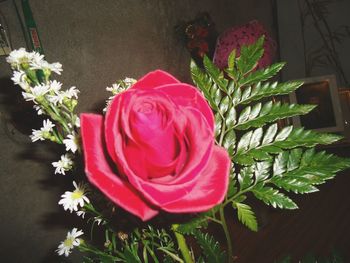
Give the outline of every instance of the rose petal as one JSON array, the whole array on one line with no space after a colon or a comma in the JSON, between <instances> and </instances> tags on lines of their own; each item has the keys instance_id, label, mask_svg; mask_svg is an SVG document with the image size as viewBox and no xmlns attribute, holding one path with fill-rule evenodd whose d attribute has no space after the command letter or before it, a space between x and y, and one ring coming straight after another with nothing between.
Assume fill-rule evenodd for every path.
<instances>
[{"instance_id":1,"label":"rose petal","mask_svg":"<svg viewBox=\"0 0 350 263\"><path fill-rule=\"evenodd\" d=\"M131 88L132 89L151 89L167 84L180 83L177 79L168 73L161 70L158 70L151 72L146 75L135 83Z\"/></svg>"},{"instance_id":2,"label":"rose petal","mask_svg":"<svg viewBox=\"0 0 350 263\"><path fill-rule=\"evenodd\" d=\"M102 142L103 117L95 114L81 114L81 130L83 143L85 164L85 171L90 182L103 192L104 194L121 207L145 221L155 216L158 212L158 211L150 207L138 194L130 185L130 184L120 179L112 170L108 163L103 150L104 146Z\"/></svg>"},{"instance_id":3,"label":"rose petal","mask_svg":"<svg viewBox=\"0 0 350 263\"><path fill-rule=\"evenodd\" d=\"M204 171L197 176L199 178L191 192L190 192L182 198L163 206L162 209L168 212L175 213L198 212L205 211L222 202L227 191L229 179L229 171L231 163L230 159L225 149L219 146L215 146L210 160Z\"/></svg>"},{"instance_id":4,"label":"rose petal","mask_svg":"<svg viewBox=\"0 0 350 263\"><path fill-rule=\"evenodd\" d=\"M179 106L195 108L202 112L211 128L214 130L214 118L212 110L207 102L203 96L198 90L198 89L190 85L182 83L178 83L174 84L169 84L158 87L157 88L168 95L173 101L175 105Z\"/></svg>"},{"instance_id":5,"label":"rose petal","mask_svg":"<svg viewBox=\"0 0 350 263\"><path fill-rule=\"evenodd\" d=\"M163 180L158 181L158 177L151 180L146 180L136 175L129 167L128 162L123 154L122 142L120 141L115 143L116 152L119 152L121 157L120 162L124 164L126 171L125 175L128 177L129 181L139 192L143 194L146 199L155 205L161 207L166 204L182 198L189 193L198 181L199 180L203 180L198 176L206 166L211 157L213 146L213 134L201 113L193 109L187 109L182 116L188 116L186 128L182 136L184 140L188 140L186 159L185 163L178 175L171 180L168 177L165 183ZM138 158L136 155L133 159Z\"/></svg>"}]
</instances>

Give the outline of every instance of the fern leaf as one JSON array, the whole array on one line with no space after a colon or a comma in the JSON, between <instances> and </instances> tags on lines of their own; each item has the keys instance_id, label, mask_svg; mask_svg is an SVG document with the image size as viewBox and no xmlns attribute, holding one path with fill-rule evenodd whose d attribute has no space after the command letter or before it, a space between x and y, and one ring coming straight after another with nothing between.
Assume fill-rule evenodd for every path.
<instances>
[{"instance_id":1,"label":"fern leaf","mask_svg":"<svg viewBox=\"0 0 350 263\"><path fill-rule=\"evenodd\" d=\"M313 149L309 149L303 153L298 167L283 174L282 178L279 180L283 180L288 179L288 180L295 179L302 182L306 182L311 185L316 185L324 183L325 181L333 178L337 172L345 169L350 167L350 159L343 158L324 152L317 152ZM270 182L275 183L279 179L277 178L272 178ZM285 189L288 190L294 190L292 189ZM279 183L277 182L276 185Z\"/></svg>"},{"instance_id":2,"label":"fern leaf","mask_svg":"<svg viewBox=\"0 0 350 263\"><path fill-rule=\"evenodd\" d=\"M247 89L244 90L247 90L251 93L242 99L234 105L244 104L248 104L254 101L257 101L268 97L287 94L294 91L302 85L303 83L299 81L294 81L292 82L288 82L277 84L277 82L271 83L273 84L267 83L262 84L260 81L257 85L250 89L245 88Z\"/></svg>"},{"instance_id":3,"label":"fern leaf","mask_svg":"<svg viewBox=\"0 0 350 263\"><path fill-rule=\"evenodd\" d=\"M252 166L246 166L248 167L243 167L238 175L238 180L240 187L241 190L243 190L247 188L252 185L253 182L254 170Z\"/></svg>"},{"instance_id":4,"label":"fern leaf","mask_svg":"<svg viewBox=\"0 0 350 263\"><path fill-rule=\"evenodd\" d=\"M191 76L194 83L203 93L203 94L212 108L216 111L218 110L217 104L215 102L211 93L210 92L212 85L212 83L209 77L199 68L193 60L191 60L190 66L191 72Z\"/></svg>"},{"instance_id":5,"label":"fern leaf","mask_svg":"<svg viewBox=\"0 0 350 263\"><path fill-rule=\"evenodd\" d=\"M195 230L193 234L198 243L202 250L205 260L205 262L216 263L221 263L226 261L227 257L225 252L221 251L219 243L210 235L207 233L203 233L198 230Z\"/></svg>"},{"instance_id":6,"label":"fern leaf","mask_svg":"<svg viewBox=\"0 0 350 263\"><path fill-rule=\"evenodd\" d=\"M284 66L285 64L284 62L280 62L272 65L264 69L258 70L255 71L251 73L245 78L241 78L239 81L239 85L242 86L248 86L253 84L256 83L268 80L269 79L276 75Z\"/></svg>"},{"instance_id":7,"label":"fern leaf","mask_svg":"<svg viewBox=\"0 0 350 263\"><path fill-rule=\"evenodd\" d=\"M298 147L313 147L318 144L325 145L333 143L341 139L343 137L335 134L320 133L302 128L293 128L293 126L288 126L284 128L279 132L278 131L277 124L273 124L268 127L262 137L262 129L260 128L248 132L241 137L235 155L233 156L233 160L238 160L238 164L248 165L239 161L244 154L245 159L268 160L269 158L268 152L276 153L281 152L281 149L290 149ZM246 145L242 145L242 140L245 140ZM248 139L247 135L251 135ZM254 133L256 136L252 137Z\"/></svg>"},{"instance_id":8,"label":"fern leaf","mask_svg":"<svg viewBox=\"0 0 350 263\"><path fill-rule=\"evenodd\" d=\"M179 225L176 230L177 231L183 234L192 234L196 229L201 228L206 228L208 225L208 221L207 216L212 214L209 212L206 212L199 214L194 218L186 223L180 224Z\"/></svg>"},{"instance_id":9,"label":"fern leaf","mask_svg":"<svg viewBox=\"0 0 350 263\"><path fill-rule=\"evenodd\" d=\"M249 72L255 68L258 63L264 52L263 46L264 40L264 36L262 36L253 44L252 45L242 46L240 52L240 56L237 60L237 68L243 76Z\"/></svg>"},{"instance_id":10,"label":"fern leaf","mask_svg":"<svg viewBox=\"0 0 350 263\"><path fill-rule=\"evenodd\" d=\"M224 78L224 74L220 71L218 67L214 65L212 61L206 56L204 56L203 63L206 70L206 72L211 78L218 86L222 91L227 92L227 90L228 80Z\"/></svg>"},{"instance_id":11,"label":"fern leaf","mask_svg":"<svg viewBox=\"0 0 350 263\"><path fill-rule=\"evenodd\" d=\"M248 129L252 127L261 127L267 123L269 123L281 119L299 115L303 115L308 113L315 108L315 105L308 105L286 104L281 104L280 102L274 103L271 101L266 103L261 107L257 107L257 105L261 105L260 103L254 106L253 107L249 106L242 110L237 122L234 126L234 128L240 130L244 130ZM255 115L250 113L255 109L260 109Z\"/></svg>"},{"instance_id":12,"label":"fern leaf","mask_svg":"<svg viewBox=\"0 0 350 263\"><path fill-rule=\"evenodd\" d=\"M245 204L241 203L233 203L234 207L238 208L237 209L238 219L251 230L257 232L258 228L258 225L254 212L253 212L251 207Z\"/></svg>"},{"instance_id":13,"label":"fern leaf","mask_svg":"<svg viewBox=\"0 0 350 263\"><path fill-rule=\"evenodd\" d=\"M277 207L285 209L297 209L298 207L291 199L282 193L275 189L271 187L265 186L261 183L256 185L252 191L252 192L255 196L257 198L265 203L265 204L273 206L275 208Z\"/></svg>"}]
</instances>

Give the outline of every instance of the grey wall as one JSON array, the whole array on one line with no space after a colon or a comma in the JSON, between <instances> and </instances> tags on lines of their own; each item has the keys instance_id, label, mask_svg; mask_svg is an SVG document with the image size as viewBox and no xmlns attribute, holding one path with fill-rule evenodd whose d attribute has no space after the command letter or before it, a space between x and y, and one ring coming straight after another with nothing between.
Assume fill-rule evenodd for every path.
<instances>
[{"instance_id":1,"label":"grey wall","mask_svg":"<svg viewBox=\"0 0 350 263\"><path fill-rule=\"evenodd\" d=\"M336 74L335 69L329 66L323 67L314 67L311 72L311 76L306 76L304 58L305 51L306 49L306 54L317 47L322 46L318 43L323 43L319 34L315 28L310 17L307 20L305 28L305 50L303 46L301 26L300 13L298 5L298 0L279 0L277 3L277 10L279 34L279 39L281 60L288 62L287 66L282 73L283 80L300 79L307 77L312 77L325 75ZM340 26L346 26L350 27L350 20L348 15L350 8L350 1L346 0L341 0L337 1L331 1L331 4L327 5L328 13L326 17L331 31L335 31ZM349 49L350 43L350 37L348 36L340 41L340 43L335 42L335 44L339 58L347 79L350 80L350 53ZM345 88L345 82L344 84L338 74L337 79L339 88ZM325 32L324 27L322 27L323 31Z\"/></svg>"},{"instance_id":2,"label":"grey wall","mask_svg":"<svg viewBox=\"0 0 350 263\"><path fill-rule=\"evenodd\" d=\"M219 33L229 27L245 23L252 19L257 19L264 23L271 31L273 27L273 15L270 0L246 0L242 1L222 0L213 1L209 0L198 1L194 0L107 0L103 1L81 0L62 0L58 1L40 0L30 1L48 62L60 61L63 65L63 75L59 78L67 88L73 84L81 90L79 112L95 110L109 95L104 89L114 81L127 76L137 78L150 71L158 68L166 70L184 81L189 81L189 55L174 34L174 27L179 21L192 19L198 12L209 11ZM70 178L54 175L49 163L59 158L59 148L52 154L47 144L41 143L34 145L14 127L9 114L16 106L10 103L13 89L7 82L11 74L4 57L0 57L0 77L1 81L0 100L0 155L1 159L0 172L0 232L1 236L0 247L0 258L2 262L58 262L63 260L52 257L53 251L65 236L67 230L80 223L75 216L68 217L57 204L60 196L70 185ZM1 1L0 9L7 19L14 48L24 47L24 41L16 15L11 1Z\"/></svg>"}]
</instances>

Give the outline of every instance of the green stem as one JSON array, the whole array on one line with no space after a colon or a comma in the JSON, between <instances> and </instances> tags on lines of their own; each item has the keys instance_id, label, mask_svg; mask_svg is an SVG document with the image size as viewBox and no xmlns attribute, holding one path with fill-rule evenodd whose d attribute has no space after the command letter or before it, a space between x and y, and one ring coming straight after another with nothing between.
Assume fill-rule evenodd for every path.
<instances>
[{"instance_id":1,"label":"green stem","mask_svg":"<svg viewBox=\"0 0 350 263\"><path fill-rule=\"evenodd\" d=\"M221 206L219 212L220 210L220 220L221 218L222 225L225 235L227 241L228 251L228 262L231 262L233 257L232 247L232 243L230 235L228 229L224 213L224 206Z\"/></svg>"},{"instance_id":2,"label":"green stem","mask_svg":"<svg viewBox=\"0 0 350 263\"><path fill-rule=\"evenodd\" d=\"M172 229L175 235L180 250L184 259L184 262L187 263L194 263L185 239L183 235L177 231L177 229L179 225L177 224L173 224L172 227Z\"/></svg>"}]
</instances>

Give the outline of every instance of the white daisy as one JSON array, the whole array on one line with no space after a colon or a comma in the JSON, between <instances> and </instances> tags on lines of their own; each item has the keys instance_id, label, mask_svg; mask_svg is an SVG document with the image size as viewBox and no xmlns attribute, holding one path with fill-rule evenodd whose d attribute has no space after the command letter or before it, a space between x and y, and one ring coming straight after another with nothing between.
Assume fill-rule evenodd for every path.
<instances>
[{"instance_id":1,"label":"white daisy","mask_svg":"<svg viewBox=\"0 0 350 263\"><path fill-rule=\"evenodd\" d=\"M38 115L42 115L44 112L42 108L38 105L33 105L33 107L37 112Z\"/></svg>"},{"instance_id":2,"label":"white daisy","mask_svg":"<svg viewBox=\"0 0 350 263\"><path fill-rule=\"evenodd\" d=\"M66 97L65 92L63 92L57 91L55 95L49 95L48 98L49 102L53 103L55 105L64 103L63 102L63 101Z\"/></svg>"},{"instance_id":3,"label":"white daisy","mask_svg":"<svg viewBox=\"0 0 350 263\"><path fill-rule=\"evenodd\" d=\"M56 93L61 89L62 83L59 82L55 80L49 82L50 91L54 91L52 92Z\"/></svg>"},{"instance_id":4,"label":"white daisy","mask_svg":"<svg viewBox=\"0 0 350 263\"><path fill-rule=\"evenodd\" d=\"M29 85L25 80L25 76L26 76L24 72L22 71L15 71L14 70L13 75L11 79L14 83L14 84L19 85L22 89L27 90L28 90L29 86Z\"/></svg>"},{"instance_id":5,"label":"white daisy","mask_svg":"<svg viewBox=\"0 0 350 263\"><path fill-rule=\"evenodd\" d=\"M135 79L126 77L124 80L120 80L116 83L112 84L112 87L108 87L105 89L113 94L113 96L110 96L106 101L106 106L103 110L103 112L106 112L111 102L115 97L115 95L116 95L126 90L131 87L131 86L137 82Z\"/></svg>"},{"instance_id":6,"label":"white daisy","mask_svg":"<svg viewBox=\"0 0 350 263\"><path fill-rule=\"evenodd\" d=\"M60 75L63 70L62 68L62 64L58 62L53 63L49 64L49 69L53 72L54 72L59 75Z\"/></svg>"},{"instance_id":7,"label":"white daisy","mask_svg":"<svg viewBox=\"0 0 350 263\"><path fill-rule=\"evenodd\" d=\"M81 210L77 211L76 214L80 217L81 216L84 220L86 212Z\"/></svg>"},{"instance_id":8,"label":"white daisy","mask_svg":"<svg viewBox=\"0 0 350 263\"><path fill-rule=\"evenodd\" d=\"M74 86L69 89L70 90L65 91L65 94L67 98L71 98L75 97L77 100L78 96L79 91L80 92L78 89L77 90L75 86Z\"/></svg>"},{"instance_id":9,"label":"white daisy","mask_svg":"<svg viewBox=\"0 0 350 263\"><path fill-rule=\"evenodd\" d=\"M58 63L60 62L51 63L51 64L44 60L39 60L41 61L31 61L30 66L30 68L36 70L36 69L40 69L44 71L49 70L47 71L54 72L59 75L60 75L63 70L62 68L62 64Z\"/></svg>"},{"instance_id":10,"label":"white daisy","mask_svg":"<svg viewBox=\"0 0 350 263\"><path fill-rule=\"evenodd\" d=\"M126 77L123 81L128 87L128 88L137 82L138 81L132 78Z\"/></svg>"},{"instance_id":11,"label":"white daisy","mask_svg":"<svg viewBox=\"0 0 350 263\"><path fill-rule=\"evenodd\" d=\"M75 134L69 134L68 136L67 134L67 139L64 139L63 142L64 143L66 147L66 151L72 151L74 154L78 148L77 136L76 138Z\"/></svg>"},{"instance_id":12,"label":"white daisy","mask_svg":"<svg viewBox=\"0 0 350 263\"><path fill-rule=\"evenodd\" d=\"M124 90L121 86L120 84L114 83L113 82L112 87L106 87L106 90L110 92L115 95L119 93Z\"/></svg>"},{"instance_id":13,"label":"white daisy","mask_svg":"<svg viewBox=\"0 0 350 263\"><path fill-rule=\"evenodd\" d=\"M64 154L66 155L62 155L60 160L56 162L52 162L53 167L55 167L55 174L61 174L65 175L65 172L70 170L71 168L72 170L73 161L69 158L68 154Z\"/></svg>"},{"instance_id":14,"label":"white daisy","mask_svg":"<svg viewBox=\"0 0 350 263\"><path fill-rule=\"evenodd\" d=\"M40 140L42 141L47 138L52 134L50 134L52 130L52 129L55 125L48 119L43 121L43 127L39 130L32 129L32 135L30 135L30 137L33 143L34 142Z\"/></svg>"},{"instance_id":15,"label":"white daisy","mask_svg":"<svg viewBox=\"0 0 350 263\"><path fill-rule=\"evenodd\" d=\"M22 92L23 98L27 101L31 101L36 102L35 100L39 97L40 97L44 96L48 91L49 93L50 88L48 85L42 84L40 84L33 87L30 87L30 91L28 92Z\"/></svg>"},{"instance_id":16,"label":"white daisy","mask_svg":"<svg viewBox=\"0 0 350 263\"><path fill-rule=\"evenodd\" d=\"M80 245L81 241L78 237L84 234L82 230L77 231L79 230L77 228L73 228L71 232L68 232L65 240L61 242L56 251L60 256L64 254L67 258L68 257L74 247Z\"/></svg>"},{"instance_id":17,"label":"white daisy","mask_svg":"<svg viewBox=\"0 0 350 263\"><path fill-rule=\"evenodd\" d=\"M78 206L83 207L85 202L88 203L90 202L88 198L85 195L85 186L82 184L77 185L75 181L73 181L73 186L74 184L75 189L73 192L67 191L61 196L62 198L59 202L58 204L63 206L64 210L68 210L72 213L74 211L78 211Z\"/></svg>"},{"instance_id":18,"label":"white daisy","mask_svg":"<svg viewBox=\"0 0 350 263\"><path fill-rule=\"evenodd\" d=\"M31 59L31 54L24 49L25 48L19 48L21 49L13 50L6 59L7 62L14 68L19 68L20 64L25 63L29 63Z\"/></svg>"}]
</instances>

